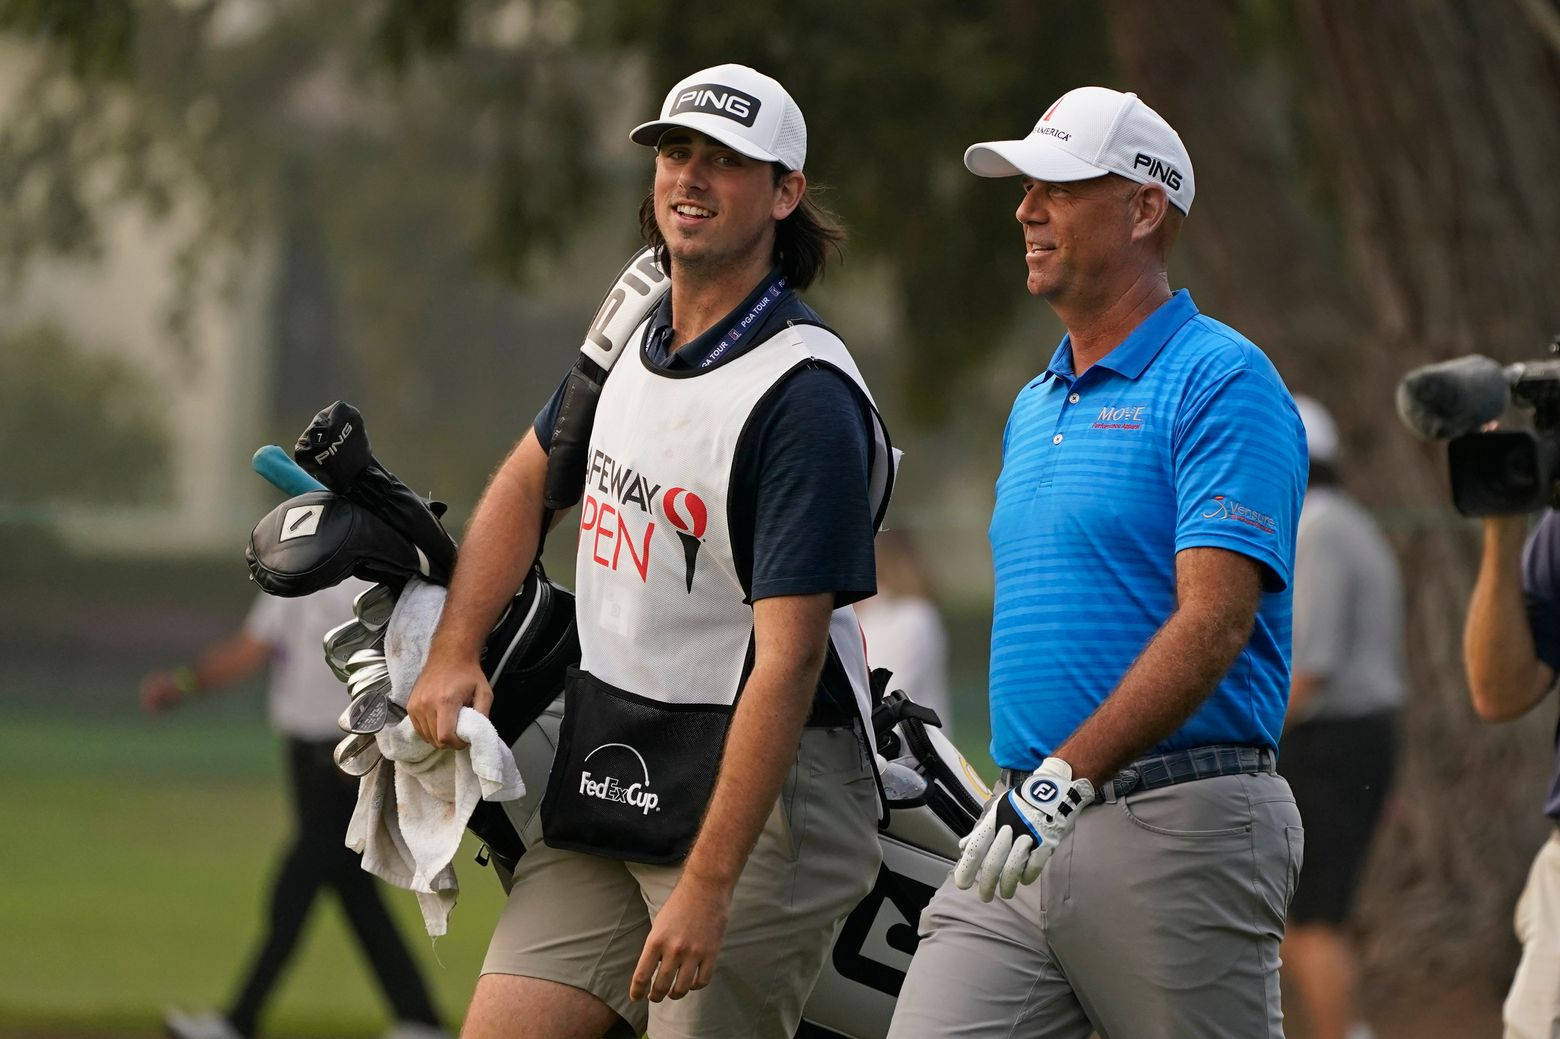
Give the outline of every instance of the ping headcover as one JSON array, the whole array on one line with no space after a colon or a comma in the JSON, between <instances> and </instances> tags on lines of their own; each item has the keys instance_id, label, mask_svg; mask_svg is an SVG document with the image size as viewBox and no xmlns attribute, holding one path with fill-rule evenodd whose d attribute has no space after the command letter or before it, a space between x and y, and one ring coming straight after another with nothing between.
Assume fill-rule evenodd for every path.
<instances>
[{"instance_id":1,"label":"ping headcover","mask_svg":"<svg viewBox=\"0 0 1560 1039\"><path fill-rule=\"evenodd\" d=\"M426 554L434 571L453 572L456 545L438 519L445 510L443 503L423 499L379 463L372 453L361 413L352 405L339 400L317 414L294 445L294 457L298 464L332 491L372 511ZM447 575L438 582L447 583Z\"/></svg>"}]
</instances>

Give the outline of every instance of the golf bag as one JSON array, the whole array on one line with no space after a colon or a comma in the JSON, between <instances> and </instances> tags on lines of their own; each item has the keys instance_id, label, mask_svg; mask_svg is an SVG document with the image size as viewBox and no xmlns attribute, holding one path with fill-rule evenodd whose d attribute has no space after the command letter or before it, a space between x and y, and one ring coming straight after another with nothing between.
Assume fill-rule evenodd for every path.
<instances>
[{"instance_id":1,"label":"golf bag","mask_svg":"<svg viewBox=\"0 0 1560 1039\"><path fill-rule=\"evenodd\" d=\"M879 832L883 861L872 889L844 920L806 1007L797 1037L875 1039L884 1036L918 936L918 916L959 856L958 840L972 829L990 792L942 731L936 714L888 688L889 674L875 671L873 725L879 749L888 761L882 776L886 811ZM285 501L256 527L246 553L252 576L274 595L303 595L354 574L399 590L412 575L443 584L453 568L454 545L438 520L443 507L418 497L372 457L358 411L340 402L321 412L298 442L294 457L328 488ZM565 670L580 659L572 593L548 579L538 562L486 641L481 663L495 694L490 719L513 752L528 793L514 802L480 802L467 826L486 844L479 861L491 861L506 889L527 846L541 839L540 807L558 741ZM581 351L552 443L546 492L548 509L563 509L575 502L599 386L633 330L666 289L665 279L647 250L632 258L601 306ZM375 515L381 523L327 517L333 509Z\"/></svg>"}]
</instances>

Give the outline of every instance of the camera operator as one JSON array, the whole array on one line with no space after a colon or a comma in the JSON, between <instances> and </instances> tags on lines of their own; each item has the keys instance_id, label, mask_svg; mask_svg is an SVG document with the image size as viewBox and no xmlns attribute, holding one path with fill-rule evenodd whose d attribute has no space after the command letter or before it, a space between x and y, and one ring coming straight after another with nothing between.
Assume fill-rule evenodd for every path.
<instances>
[{"instance_id":1,"label":"camera operator","mask_svg":"<svg viewBox=\"0 0 1560 1039\"><path fill-rule=\"evenodd\" d=\"M1550 509L1528 535L1526 515L1491 515L1483 518L1483 551L1464 633L1465 664L1475 710L1486 723L1519 718L1547 696L1560 669L1560 515ZM1506 1039L1537 1039L1560 1033L1560 833L1558 829L1536 854L1515 913L1515 931L1524 951L1502 1011ZM1545 804L1545 813L1560 826L1560 746L1557 742L1555 773Z\"/></svg>"}]
</instances>

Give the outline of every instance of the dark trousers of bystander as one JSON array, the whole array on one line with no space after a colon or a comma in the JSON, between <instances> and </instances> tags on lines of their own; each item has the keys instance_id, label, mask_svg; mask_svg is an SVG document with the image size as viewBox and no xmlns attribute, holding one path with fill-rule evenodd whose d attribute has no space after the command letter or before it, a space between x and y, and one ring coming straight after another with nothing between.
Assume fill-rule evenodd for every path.
<instances>
[{"instance_id":1,"label":"dark trousers of bystander","mask_svg":"<svg viewBox=\"0 0 1560 1039\"><path fill-rule=\"evenodd\" d=\"M427 988L384 903L373 877L362 870L359 856L345 847L344 838L355 804L357 783L339 772L332 761L333 742L289 738L287 750L297 833L281 864L270 892L267 931L227 1015L232 1026L244 1036L254 1036L260 1015L295 948L305 920L321 887L336 891L348 921L399 1021L438 1026L439 1018Z\"/></svg>"}]
</instances>

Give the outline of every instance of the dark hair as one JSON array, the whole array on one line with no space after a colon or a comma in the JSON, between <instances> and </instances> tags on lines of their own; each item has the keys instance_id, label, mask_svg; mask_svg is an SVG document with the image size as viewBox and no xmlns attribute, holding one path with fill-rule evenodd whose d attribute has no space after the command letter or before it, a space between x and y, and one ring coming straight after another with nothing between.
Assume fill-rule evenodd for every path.
<instances>
[{"instance_id":1,"label":"dark hair","mask_svg":"<svg viewBox=\"0 0 1560 1039\"><path fill-rule=\"evenodd\" d=\"M839 255L847 234L834 212L813 201L813 193L824 190L821 186L810 185L793 211L776 225L774 260L795 290L805 290L823 274L830 249ZM652 190L643 198L639 212L640 229L644 242L653 249L662 268L670 270L666 243L657 224ZM789 171L780 163L771 163L774 181L777 185Z\"/></svg>"}]
</instances>

